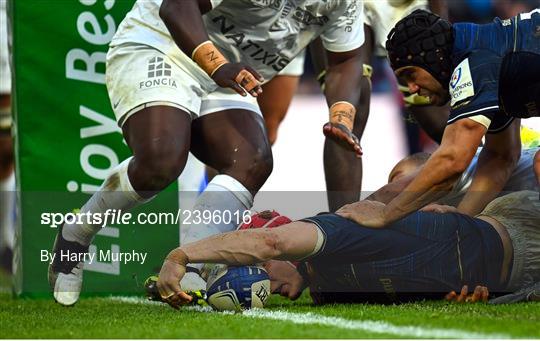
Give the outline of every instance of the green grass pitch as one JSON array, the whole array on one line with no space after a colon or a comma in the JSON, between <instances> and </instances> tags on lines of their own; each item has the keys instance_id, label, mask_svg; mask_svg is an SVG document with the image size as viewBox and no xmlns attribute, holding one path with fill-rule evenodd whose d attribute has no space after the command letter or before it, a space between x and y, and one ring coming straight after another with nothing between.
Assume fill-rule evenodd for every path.
<instances>
[{"instance_id":1,"label":"green grass pitch","mask_svg":"<svg viewBox=\"0 0 540 341\"><path fill-rule=\"evenodd\" d=\"M9 293L1 293L0 298L0 335L4 338L217 338L221 339L236 338L415 338L419 337L436 338L540 338L540 303L529 303L501 306L492 306L485 304L450 304L443 302L426 302L391 306L369 305L343 305L313 306L306 294L294 303L278 297L273 297L265 310L242 314L220 313L193 309L174 310L165 305L146 301L142 298L83 298L76 306L67 308L45 299L13 299Z\"/></svg>"}]
</instances>

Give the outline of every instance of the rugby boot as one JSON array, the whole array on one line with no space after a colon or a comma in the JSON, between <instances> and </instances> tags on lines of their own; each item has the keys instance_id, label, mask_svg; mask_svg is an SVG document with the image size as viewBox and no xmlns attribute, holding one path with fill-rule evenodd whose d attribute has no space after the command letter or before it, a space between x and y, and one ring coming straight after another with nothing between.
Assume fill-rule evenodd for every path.
<instances>
[{"instance_id":1,"label":"rugby boot","mask_svg":"<svg viewBox=\"0 0 540 341\"><path fill-rule=\"evenodd\" d=\"M74 257L78 260L71 260L69 256L76 255L88 254L88 247L75 242L65 240L62 235L63 225L59 227L53 248L53 262L49 265L48 272L48 278L50 286L53 291L55 301L65 306L70 306L75 304L79 298L82 287L83 275L83 261L79 261L80 257Z\"/></svg>"}]
</instances>

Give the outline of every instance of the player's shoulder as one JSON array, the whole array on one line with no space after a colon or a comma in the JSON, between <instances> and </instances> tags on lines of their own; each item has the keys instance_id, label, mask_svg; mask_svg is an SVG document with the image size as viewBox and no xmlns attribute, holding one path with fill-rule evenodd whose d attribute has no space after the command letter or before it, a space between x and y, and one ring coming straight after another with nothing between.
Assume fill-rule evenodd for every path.
<instances>
[{"instance_id":1,"label":"player's shoulder","mask_svg":"<svg viewBox=\"0 0 540 341\"><path fill-rule=\"evenodd\" d=\"M450 79L449 88L451 99L451 106L454 108L467 99L475 95L475 93L484 88L492 88L488 85L492 83L495 87L498 82L500 67L502 61L501 57L494 51L487 49L470 50L465 53L459 58L454 59L454 68Z\"/></svg>"}]
</instances>

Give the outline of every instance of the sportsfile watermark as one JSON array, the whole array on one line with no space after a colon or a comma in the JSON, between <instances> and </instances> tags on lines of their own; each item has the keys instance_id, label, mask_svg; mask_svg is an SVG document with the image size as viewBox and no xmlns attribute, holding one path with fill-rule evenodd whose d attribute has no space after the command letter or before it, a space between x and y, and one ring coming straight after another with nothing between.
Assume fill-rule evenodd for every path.
<instances>
[{"instance_id":1,"label":"sportsfile watermark","mask_svg":"<svg viewBox=\"0 0 540 341\"><path fill-rule=\"evenodd\" d=\"M55 229L63 224L87 225L91 225L104 227L108 226L137 224L138 225L157 225L168 224L183 225L220 224L243 223L248 225L251 221L251 212L248 210L239 211L221 210L188 210L178 209L175 213L171 212L143 212L135 214L121 210L113 209L108 209L104 212L71 212L67 213L49 212L45 212L41 214L41 224Z\"/></svg>"}]
</instances>

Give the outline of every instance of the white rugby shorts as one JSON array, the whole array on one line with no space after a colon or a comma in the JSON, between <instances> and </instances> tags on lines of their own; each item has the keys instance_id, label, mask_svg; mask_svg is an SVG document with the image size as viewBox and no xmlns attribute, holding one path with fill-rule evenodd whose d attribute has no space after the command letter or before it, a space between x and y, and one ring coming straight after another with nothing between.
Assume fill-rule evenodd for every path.
<instances>
[{"instance_id":1,"label":"white rugby shorts","mask_svg":"<svg viewBox=\"0 0 540 341\"><path fill-rule=\"evenodd\" d=\"M304 50L298 55L284 68L276 75L279 76L300 76L304 73L304 69L305 57L306 50Z\"/></svg>"},{"instance_id":2,"label":"white rugby shorts","mask_svg":"<svg viewBox=\"0 0 540 341\"><path fill-rule=\"evenodd\" d=\"M391 30L400 19L418 9L422 9L429 10L428 0L412 0L410 1L366 1L364 5L364 24L371 27L374 33L374 55L381 57L386 57L387 53L385 47L387 36Z\"/></svg>"},{"instance_id":3,"label":"white rugby shorts","mask_svg":"<svg viewBox=\"0 0 540 341\"><path fill-rule=\"evenodd\" d=\"M208 78L208 82L202 82L194 76L195 72L190 72L190 68L197 67L189 61L189 65L179 65L181 61L172 58L160 51L149 46L138 44L126 44L112 47L107 54L106 83L112 107L119 125L122 126L131 115L147 107L161 105L176 107L190 114L193 119L222 110L240 109L252 111L262 116L255 97L249 96L244 97L237 94L233 89L220 88Z\"/></svg>"}]
</instances>

